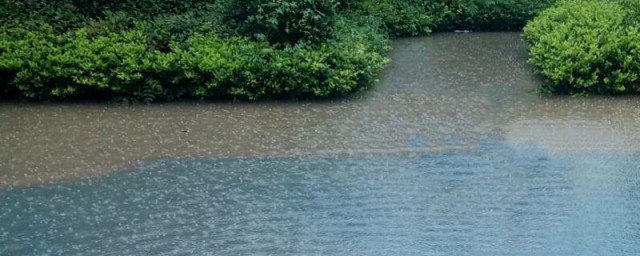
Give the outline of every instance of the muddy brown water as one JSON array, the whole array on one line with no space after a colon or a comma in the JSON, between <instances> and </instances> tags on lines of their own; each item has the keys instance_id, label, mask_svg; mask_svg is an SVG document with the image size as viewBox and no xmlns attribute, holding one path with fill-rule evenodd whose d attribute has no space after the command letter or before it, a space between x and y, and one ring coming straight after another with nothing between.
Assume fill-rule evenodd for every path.
<instances>
[{"instance_id":1,"label":"muddy brown water","mask_svg":"<svg viewBox=\"0 0 640 256\"><path fill-rule=\"evenodd\" d=\"M72 180L117 170L148 160L169 157L236 157L318 155L359 155L451 150L473 148L482 137L499 135L511 143L539 143L553 151L614 150L634 151L639 148L640 102L635 98L596 98L578 99L563 97L539 97L529 91L542 82L526 63L526 47L518 33L440 34L427 38L403 39L393 42L392 63L382 74L380 83L371 90L349 99L326 102L272 103L178 103L143 106L119 106L100 104L0 104L0 187L23 186Z\"/></svg>"},{"instance_id":2,"label":"muddy brown water","mask_svg":"<svg viewBox=\"0 0 640 256\"><path fill-rule=\"evenodd\" d=\"M526 46L519 33L441 34L422 38L396 40L393 45L392 62L381 74L380 82L370 90L345 99L322 102L185 103L126 106L99 104L0 104L0 255L481 255L640 255L640 97L543 97L529 92L542 82L526 63Z\"/></svg>"}]
</instances>

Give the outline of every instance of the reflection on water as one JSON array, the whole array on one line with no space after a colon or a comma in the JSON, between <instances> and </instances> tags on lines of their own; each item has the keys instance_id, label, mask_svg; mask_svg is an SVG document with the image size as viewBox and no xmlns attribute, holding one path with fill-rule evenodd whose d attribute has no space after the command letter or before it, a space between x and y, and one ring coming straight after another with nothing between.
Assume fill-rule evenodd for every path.
<instances>
[{"instance_id":1,"label":"reflection on water","mask_svg":"<svg viewBox=\"0 0 640 256\"><path fill-rule=\"evenodd\" d=\"M405 39L394 42L393 63L384 71L376 88L348 99L327 102L187 103L141 106L112 106L97 104L52 105L0 103L0 255L292 255L640 255L640 100L636 98L595 98L539 97L528 92L541 82L526 64L526 47L518 33L440 34L427 38Z\"/></svg>"},{"instance_id":2,"label":"reflection on water","mask_svg":"<svg viewBox=\"0 0 640 256\"><path fill-rule=\"evenodd\" d=\"M85 254L106 255L244 255L251 254L286 255L638 255L640 251L640 178L637 172L640 156L606 156L552 159L542 150L514 149L492 140L483 140L478 150L452 153L429 153L412 157L384 157L237 159L170 159L151 162L124 172L112 174L99 179L35 188L17 188L0 193L0 224L0 255L76 255Z\"/></svg>"}]
</instances>

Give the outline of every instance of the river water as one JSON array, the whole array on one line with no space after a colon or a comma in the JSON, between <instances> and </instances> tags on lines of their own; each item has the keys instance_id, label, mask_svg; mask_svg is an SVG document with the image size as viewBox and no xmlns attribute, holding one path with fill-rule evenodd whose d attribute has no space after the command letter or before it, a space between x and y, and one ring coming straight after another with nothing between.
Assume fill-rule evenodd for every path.
<instances>
[{"instance_id":1,"label":"river water","mask_svg":"<svg viewBox=\"0 0 640 256\"><path fill-rule=\"evenodd\" d=\"M391 63L383 73L376 88L344 99L314 102L217 103L178 103L141 106L120 106L97 104L0 104L0 255L481 255L640 255L640 128L640 100L636 97L608 98L542 97L529 92L543 82L526 63L526 47L518 33L443 34L422 38L395 40Z\"/></svg>"}]
</instances>

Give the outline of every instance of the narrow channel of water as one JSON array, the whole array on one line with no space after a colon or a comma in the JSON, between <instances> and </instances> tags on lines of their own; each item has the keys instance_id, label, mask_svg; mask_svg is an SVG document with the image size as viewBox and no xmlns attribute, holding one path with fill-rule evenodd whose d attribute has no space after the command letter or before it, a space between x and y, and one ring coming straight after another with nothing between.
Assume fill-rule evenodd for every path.
<instances>
[{"instance_id":1,"label":"narrow channel of water","mask_svg":"<svg viewBox=\"0 0 640 256\"><path fill-rule=\"evenodd\" d=\"M640 255L640 119L640 98L593 98L541 97L528 92L542 82L526 64L526 46L517 33L442 34L423 38L397 40L394 44L393 63L384 71L376 88L349 99L306 103L185 103L143 106L0 104L0 255L447 255Z\"/></svg>"}]
</instances>

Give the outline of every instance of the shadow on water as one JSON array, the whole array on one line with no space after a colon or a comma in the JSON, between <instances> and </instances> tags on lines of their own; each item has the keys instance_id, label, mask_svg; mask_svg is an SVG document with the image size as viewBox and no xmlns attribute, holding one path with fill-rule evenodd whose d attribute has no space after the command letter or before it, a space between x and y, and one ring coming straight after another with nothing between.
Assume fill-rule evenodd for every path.
<instances>
[{"instance_id":1,"label":"shadow on water","mask_svg":"<svg viewBox=\"0 0 640 256\"><path fill-rule=\"evenodd\" d=\"M543 98L528 92L541 83L526 63L526 46L517 33L443 34L394 42L393 60L374 89L345 99L300 103L289 102L235 103L182 103L142 106L0 104L0 255L255 255L640 255L640 159L640 102L635 98Z\"/></svg>"}]
</instances>

